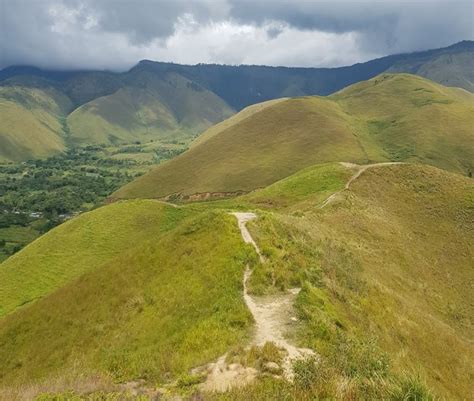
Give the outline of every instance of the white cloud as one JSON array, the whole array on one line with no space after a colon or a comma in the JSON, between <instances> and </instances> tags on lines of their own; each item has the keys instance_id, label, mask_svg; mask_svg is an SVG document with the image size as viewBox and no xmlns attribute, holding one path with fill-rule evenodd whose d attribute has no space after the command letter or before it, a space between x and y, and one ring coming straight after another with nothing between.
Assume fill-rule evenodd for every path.
<instances>
[{"instance_id":1,"label":"white cloud","mask_svg":"<svg viewBox=\"0 0 474 401\"><path fill-rule=\"evenodd\" d=\"M351 32L338 34L315 31L300 30L290 27L280 27L280 33L276 36L268 36L268 30L275 28L275 23L269 22L261 26L246 25L229 22L207 24L191 31L178 26L172 36L166 40L166 47L151 46L146 49L147 57L151 59L170 60L181 63L196 63L255 64L297 66L332 66L345 65L379 56L379 54L368 52L361 53L357 46L358 36L357 32Z\"/></svg>"}]
</instances>

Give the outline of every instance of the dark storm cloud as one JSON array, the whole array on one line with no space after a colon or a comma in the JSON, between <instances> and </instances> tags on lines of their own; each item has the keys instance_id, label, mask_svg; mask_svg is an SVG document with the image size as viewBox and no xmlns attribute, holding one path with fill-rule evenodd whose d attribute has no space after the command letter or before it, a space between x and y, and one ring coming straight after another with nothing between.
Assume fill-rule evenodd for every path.
<instances>
[{"instance_id":1,"label":"dark storm cloud","mask_svg":"<svg viewBox=\"0 0 474 401\"><path fill-rule=\"evenodd\" d=\"M81 2L90 12L98 17L98 22L101 28L106 31L127 34L133 43L140 44L146 43L154 39L167 37L174 32L174 26L178 17L188 14L192 15L197 23L205 23L210 20L225 18L225 9L221 6L226 4L218 0L195 0L191 1L169 0L154 1L150 0L135 0L131 1L115 0L86 0Z\"/></svg>"},{"instance_id":2,"label":"dark storm cloud","mask_svg":"<svg viewBox=\"0 0 474 401\"><path fill-rule=\"evenodd\" d=\"M0 67L16 64L34 64L42 67L65 68L96 68L125 69L143 58L193 63L201 62L266 63L285 65L332 65L362 61L371 57L392 53L444 46L463 39L473 39L473 1L467 1L377 1L363 2L336 0L325 2L305 0L45 0L0 0Z\"/></svg>"},{"instance_id":3,"label":"dark storm cloud","mask_svg":"<svg viewBox=\"0 0 474 401\"><path fill-rule=\"evenodd\" d=\"M230 15L240 22L261 24L269 20L282 21L293 27L305 30L317 30L335 33L341 33L354 31L361 33L362 45L375 51L383 52L398 51L406 51L438 47L474 37L474 0L450 1L423 0L413 1L397 1L389 0L367 1L334 0L330 1L290 0L261 1L249 0L230 0L231 7Z\"/></svg>"}]
</instances>

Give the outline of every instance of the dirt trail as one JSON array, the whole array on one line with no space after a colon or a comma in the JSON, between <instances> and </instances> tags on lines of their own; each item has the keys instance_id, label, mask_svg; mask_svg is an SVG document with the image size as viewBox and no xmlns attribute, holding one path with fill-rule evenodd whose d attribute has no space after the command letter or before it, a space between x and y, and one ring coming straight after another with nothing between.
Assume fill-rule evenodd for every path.
<instances>
[{"instance_id":1,"label":"dirt trail","mask_svg":"<svg viewBox=\"0 0 474 401\"><path fill-rule=\"evenodd\" d=\"M258 297L249 295L247 284L252 272L247 266L244 276L243 282L244 292L244 299L255 320L256 330L252 345L262 346L267 342L273 342L279 347L285 350L287 354L284 360L283 369L286 377L292 379L292 371L291 367L292 363L295 359L302 358L309 355L314 355L313 351L309 349L299 348L289 343L285 338L285 334L297 318L293 316L293 307L294 299L301 289L297 288L288 290L287 293L269 296L262 296ZM260 258L261 262L266 262L260 251L260 250L246 227L247 222L258 217L253 213L233 213L237 219L241 234L245 242L253 245Z\"/></svg>"},{"instance_id":2,"label":"dirt trail","mask_svg":"<svg viewBox=\"0 0 474 401\"><path fill-rule=\"evenodd\" d=\"M255 321L255 334L249 346L262 346L267 342L273 342L286 353L281 367L285 378L292 380L293 376L292 364L295 360L316 354L310 349L299 348L289 343L285 338L285 334L288 330L297 320L293 315L293 305L296 295L300 292L299 288L292 289L283 294L267 296L250 296L247 284L252 272L247 265L243 279L243 296L246 304L252 314ZM245 385L255 379L258 374L256 369L238 364L227 364L226 355L222 355L217 361L206 366L207 373L207 379L201 386L201 390L214 391L224 391L232 387ZM237 212L232 214L237 218L238 225L244 242L252 245L259 256L261 262L265 263L265 259L256 243L246 227L247 222L258 217L253 213L247 213Z\"/></svg>"},{"instance_id":3,"label":"dirt trail","mask_svg":"<svg viewBox=\"0 0 474 401\"><path fill-rule=\"evenodd\" d=\"M374 167L378 167L392 165L405 164L401 162L389 162L377 163L365 165L360 165L352 163L344 162L340 162L341 165L348 168L357 168L357 170L351 178L347 182L345 186L342 190L336 192L331 195L322 203L320 207L321 209L336 199L338 195L344 191L349 189L351 184L363 174L367 170Z\"/></svg>"}]
</instances>

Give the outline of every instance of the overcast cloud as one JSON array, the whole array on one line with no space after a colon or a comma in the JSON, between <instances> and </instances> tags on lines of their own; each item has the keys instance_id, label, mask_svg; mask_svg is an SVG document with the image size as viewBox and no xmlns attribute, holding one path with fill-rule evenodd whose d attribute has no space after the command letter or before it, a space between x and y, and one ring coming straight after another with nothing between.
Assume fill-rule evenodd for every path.
<instances>
[{"instance_id":1,"label":"overcast cloud","mask_svg":"<svg viewBox=\"0 0 474 401\"><path fill-rule=\"evenodd\" d=\"M346 65L389 54L441 47L466 39L474 40L474 0L448 1L421 0L417 1L365 1L335 0L323 2L306 0L59 0L0 0L0 68L12 65L33 65L49 68L84 68L124 70L144 59L193 64L198 63L255 64L326 67Z\"/></svg>"}]
</instances>

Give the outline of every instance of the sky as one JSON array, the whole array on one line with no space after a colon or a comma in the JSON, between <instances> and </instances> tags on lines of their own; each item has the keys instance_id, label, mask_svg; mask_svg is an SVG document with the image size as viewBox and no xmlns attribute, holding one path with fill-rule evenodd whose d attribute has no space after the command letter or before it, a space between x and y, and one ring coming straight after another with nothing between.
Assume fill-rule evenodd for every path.
<instances>
[{"instance_id":1,"label":"sky","mask_svg":"<svg viewBox=\"0 0 474 401\"><path fill-rule=\"evenodd\" d=\"M427 0L409 1L377 0L365 1L343 0L322 1L308 0L0 0L0 69L12 65L30 65L53 69L102 69L124 71L143 59L191 64L202 63L275 65L313 67L332 67L352 64L391 54L443 47L460 41L474 39L474 0Z\"/></svg>"}]
</instances>

